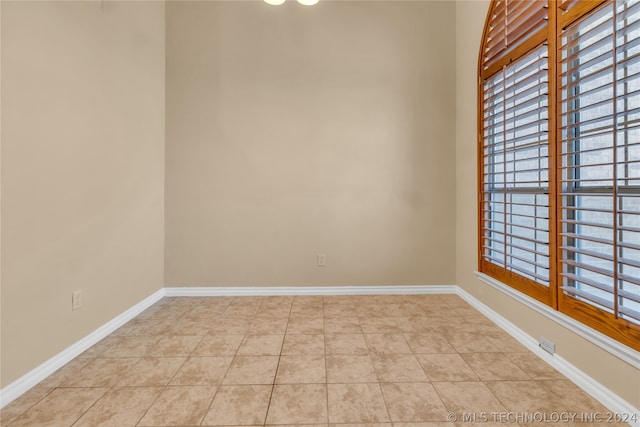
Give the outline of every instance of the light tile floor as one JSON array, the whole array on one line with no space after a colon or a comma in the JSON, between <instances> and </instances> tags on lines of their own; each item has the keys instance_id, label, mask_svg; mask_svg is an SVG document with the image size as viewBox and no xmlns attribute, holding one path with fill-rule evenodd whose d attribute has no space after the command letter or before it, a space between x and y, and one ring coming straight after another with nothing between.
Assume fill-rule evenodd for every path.
<instances>
[{"instance_id":1,"label":"light tile floor","mask_svg":"<svg viewBox=\"0 0 640 427\"><path fill-rule=\"evenodd\" d=\"M408 296L386 296L165 298L40 383L0 412L2 425L17 426L93 427L104 426L171 426L308 425L453 426L453 413L461 426L475 414L476 421L490 427L494 421L515 425L569 425L565 422L544 422L561 415L605 413L605 408L458 297L451 295ZM579 425L583 415L577 415L574 425Z\"/></svg>"}]
</instances>

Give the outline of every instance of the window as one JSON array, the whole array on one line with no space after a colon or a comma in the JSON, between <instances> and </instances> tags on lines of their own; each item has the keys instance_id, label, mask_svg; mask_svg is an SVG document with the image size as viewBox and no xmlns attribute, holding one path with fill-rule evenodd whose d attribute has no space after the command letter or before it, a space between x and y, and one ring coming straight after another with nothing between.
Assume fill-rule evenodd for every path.
<instances>
[{"instance_id":1,"label":"window","mask_svg":"<svg viewBox=\"0 0 640 427\"><path fill-rule=\"evenodd\" d=\"M636 349L640 349L640 0L574 1L555 2L516 0L493 0L488 16L479 60L480 152L479 270L591 326Z\"/></svg>"},{"instance_id":2,"label":"window","mask_svg":"<svg viewBox=\"0 0 640 427\"><path fill-rule=\"evenodd\" d=\"M543 1L507 1L494 1L489 20L486 41L481 57L482 97L482 203L481 270L546 303L551 303L552 292L549 287L551 277L550 258L549 166L549 46L547 40L547 3Z\"/></svg>"}]
</instances>

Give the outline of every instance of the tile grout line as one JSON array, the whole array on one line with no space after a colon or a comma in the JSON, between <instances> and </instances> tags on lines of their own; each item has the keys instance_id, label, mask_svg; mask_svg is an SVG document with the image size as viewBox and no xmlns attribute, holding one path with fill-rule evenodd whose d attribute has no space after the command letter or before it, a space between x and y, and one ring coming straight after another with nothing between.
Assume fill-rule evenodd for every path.
<instances>
[{"instance_id":1,"label":"tile grout line","mask_svg":"<svg viewBox=\"0 0 640 427\"><path fill-rule=\"evenodd\" d=\"M113 387L109 388L99 397L81 414L80 414L77 419L70 424L71 427L77 424L80 419L92 408L96 405L98 401L99 401L113 389ZM13 424L13 420L12 422L9 424ZM97 388L101 388L99 387L94 387Z\"/></svg>"},{"instance_id":2,"label":"tile grout line","mask_svg":"<svg viewBox=\"0 0 640 427\"><path fill-rule=\"evenodd\" d=\"M238 355L238 352L247 334L249 329L253 323L253 320L251 324L245 332L241 341L236 349L229 365L226 370L224 375L216 389L216 391L203 414L203 415L198 425L202 426L213 404L213 402L220 391L220 390L224 385L224 380L229 372L234 360ZM232 303L237 297L233 297L225 307L225 311ZM260 304L262 306L262 300ZM207 336L209 333L207 331Z\"/></svg>"},{"instance_id":3,"label":"tile grout line","mask_svg":"<svg viewBox=\"0 0 640 427\"><path fill-rule=\"evenodd\" d=\"M108 387L98 387L100 386L92 387L82 387L80 386L74 388L106 388L108 389L90 405L74 422L69 425L73 426L79 422L99 401L116 388L116 384L113 385ZM136 363L135 363L124 372L123 375L132 370L142 359L141 356ZM99 356L105 353L108 350L106 350L92 360L100 359ZM91 362L87 362L78 372L85 368ZM56 389L65 388L60 386L64 383L61 383ZM73 388L75 387L67 387L69 388ZM101 358L104 359L109 359L107 358Z\"/></svg>"},{"instance_id":4,"label":"tile grout line","mask_svg":"<svg viewBox=\"0 0 640 427\"><path fill-rule=\"evenodd\" d=\"M31 405L30 405L23 411L17 414L12 418L9 420L8 425L12 423L25 413L32 409L35 406L57 389L57 387L46 387L48 390L43 396L36 400L36 402ZM3 409L0 409L0 425L1 427L3 421L2 418L2 412L5 411L5 408L1 408ZM37 385L33 387L37 387Z\"/></svg>"},{"instance_id":5,"label":"tile grout line","mask_svg":"<svg viewBox=\"0 0 640 427\"><path fill-rule=\"evenodd\" d=\"M207 334L205 333L202 337L200 341L194 346L190 353L185 359L182 363L171 376L165 385L161 387L161 389L149 407L145 410L143 414L136 423L136 427L142 421L149 411L155 404L158 400L162 394L169 386L169 385L181 369L182 369L192 353L204 339ZM150 349L148 353L152 353L151 352L162 338L167 337L171 335L170 331L173 329L169 328L167 332L158 340L152 349ZM217 393L217 389L213 396L214 398Z\"/></svg>"},{"instance_id":6,"label":"tile grout line","mask_svg":"<svg viewBox=\"0 0 640 427\"><path fill-rule=\"evenodd\" d=\"M448 413L453 413L455 417L456 416L455 412L446 404L441 394L438 390L433 383L435 382L433 381L430 382L436 394L442 403L444 408L446 409ZM451 354L455 354L461 357L460 354L455 348L445 335L442 335L443 338L448 344L453 350L454 348L455 353L448 353ZM426 368L425 370L425 374L427 374L427 378L431 379L430 378L430 377L426 372ZM473 372L480 378L475 371ZM452 420L456 421L456 417Z\"/></svg>"},{"instance_id":7,"label":"tile grout line","mask_svg":"<svg viewBox=\"0 0 640 427\"><path fill-rule=\"evenodd\" d=\"M326 319L325 314L326 314L325 305L325 298L323 295L322 299L323 307L323 344L324 354L325 376L325 387L326 409L326 420L329 424L329 398L328 393L329 389L328 376L327 341L326 336L327 338L325 319Z\"/></svg>"},{"instance_id":8,"label":"tile grout line","mask_svg":"<svg viewBox=\"0 0 640 427\"><path fill-rule=\"evenodd\" d=\"M140 422L142 421L149 411L155 404L163 393L167 390L171 382L182 368L189 358L188 355L176 371L170 377L165 385L160 387L161 389L152 402L137 421L135 426L139 426ZM166 332L147 353L148 354L152 352L153 348L155 348L162 339L171 335L171 332ZM204 335L199 342L191 351L192 353L197 346L204 339ZM171 331L171 328L168 329Z\"/></svg>"},{"instance_id":9,"label":"tile grout line","mask_svg":"<svg viewBox=\"0 0 640 427\"><path fill-rule=\"evenodd\" d=\"M295 301L295 296L292 300L291 306L289 309L289 314L285 331L278 356L278 360L272 383L271 392L269 396L267 407L262 425L266 425L270 409L271 409L271 403L273 395L275 388L276 382L283 350L289 324L289 320L291 316L292 308Z\"/></svg>"}]
</instances>

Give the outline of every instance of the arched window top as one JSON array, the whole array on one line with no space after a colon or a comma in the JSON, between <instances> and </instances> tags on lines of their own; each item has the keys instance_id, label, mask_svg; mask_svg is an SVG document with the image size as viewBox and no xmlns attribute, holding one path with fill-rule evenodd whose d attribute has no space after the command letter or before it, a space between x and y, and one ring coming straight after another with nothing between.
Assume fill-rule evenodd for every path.
<instances>
[{"instance_id":1,"label":"arched window top","mask_svg":"<svg viewBox=\"0 0 640 427\"><path fill-rule=\"evenodd\" d=\"M506 63L511 63L514 57L512 53L520 51L519 47L530 46L529 40L534 40L533 45L539 44L546 36L546 28L548 16L548 0L493 0L487 18L483 40L481 63L484 76L490 75ZM515 56L521 56L518 52Z\"/></svg>"}]
</instances>

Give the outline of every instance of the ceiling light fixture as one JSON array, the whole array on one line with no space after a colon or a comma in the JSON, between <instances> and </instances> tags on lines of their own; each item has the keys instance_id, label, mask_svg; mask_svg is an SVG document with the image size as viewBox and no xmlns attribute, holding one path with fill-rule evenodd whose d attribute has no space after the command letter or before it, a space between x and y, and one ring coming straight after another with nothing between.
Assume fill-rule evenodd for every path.
<instances>
[{"instance_id":1,"label":"ceiling light fixture","mask_svg":"<svg viewBox=\"0 0 640 427\"><path fill-rule=\"evenodd\" d=\"M317 4L319 0L297 0L300 4L304 5L309 6ZM267 4L274 5L279 5L283 4L286 0L264 0Z\"/></svg>"}]
</instances>

